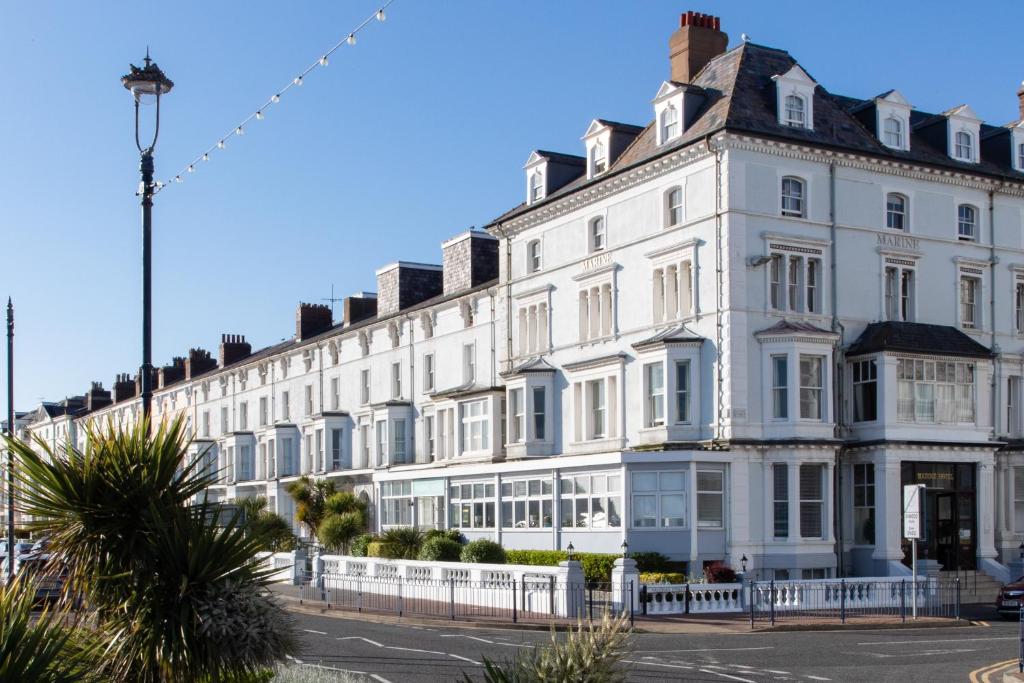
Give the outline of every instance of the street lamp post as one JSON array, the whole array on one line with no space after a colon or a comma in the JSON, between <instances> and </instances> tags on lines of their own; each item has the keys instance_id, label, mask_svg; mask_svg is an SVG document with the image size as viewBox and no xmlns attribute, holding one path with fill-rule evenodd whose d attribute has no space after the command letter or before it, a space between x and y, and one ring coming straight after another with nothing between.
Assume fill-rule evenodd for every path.
<instances>
[{"instance_id":1,"label":"street lamp post","mask_svg":"<svg viewBox=\"0 0 1024 683\"><path fill-rule=\"evenodd\" d=\"M152 200L155 188L153 179L154 171L153 153L159 132L161 95L168 93L173 88L173 84L150 58L147 50L143 68L130 65L130 73L122 77L122 84L133 94L135 109L135 141L141 156L140 166L141 180L138 194L141 198L142 213L143 245L143 354L140 372L143 419L149 419L151 409L152 387L152 307L151 264ZM155 104L155 122L152 142L143 148L140 141L139 120L140 105Z\"/></svg>"},{"instance_id":2,"label":"street lamp post","mask_svg":"<svg viewBox=\"0 0 1024 683\"><path fill-rule=\"evenodd\" d=\"M14 490L14 456L11 441L7 445L7 544L8 582L13 584L15 573L15 553L14 549L15 541L14 506L15 501ZM14 312L12 300L9 296L7 307L7 365L8 369L7 386L7 401L8 405L7 434L12 440L15 436L15 415L13 393L13 349L14 327Z\"/></svg>"}]
</instances>

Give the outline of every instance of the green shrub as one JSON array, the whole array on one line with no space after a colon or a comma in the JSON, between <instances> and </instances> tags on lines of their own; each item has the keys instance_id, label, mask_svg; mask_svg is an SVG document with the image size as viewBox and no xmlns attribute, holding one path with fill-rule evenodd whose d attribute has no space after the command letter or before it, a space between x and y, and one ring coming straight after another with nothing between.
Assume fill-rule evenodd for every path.
<instances>
[{"instance_id":1,"label":"green shrub","mask_svg":"<svg viewBox=\"0 0 1024 683\"><path fill-rule=\"evenodd\" d=\"M687 578L685 574L677 572L640 572L640 582L643 584L682 584L687 583Z\"/></svg>"},{"instance_id":2,"label":"green shrub","mask_svg":"<svg viewBox=\"0 0 1024 683\"><path fill-rule=\"evenodd\" d=\"M487 539L477 539L469 543L462 548L460 558L462 562L474 563L504 564L506 561L506 554L501 545Z\"/></svg>"},{"instance_id":3,"label":"green shrub","mask_svg":"<svg viewBox=\"0 0 1024 683\"><path fill-rule=\"evenodd\" d=\"M737 579L736 572L731 567L720 562L717 562L706 567L705 572L705 578L708 583L735 583Z\"/></svg>"},{"instance_id":4,"label":"green shrub","mask_svg":"<svg viewBox=\"0 0 1024 683\"><path fill-rule=\"evenodd\" d=\"M449 539L461 544L465 543L465 538L459 529L447 529L443 530L439 529L431 529L426 532L425 536L426 540L439 537Z\"/></svg>"},{"instance_id":5,"label":"green shrub","mask_svg":"<svg viewBox=\"0 0 1024 683\"><path fill-rule=\"evenodd\" d=\"M447 537L439 535L435 536L424 541L417 558L418 560L429 561L459 562L463 548L462 544Z\"/></svg>"},{"instance_id":6,"label":"green shrub","mask_svg":"<svg viewBox=\"0 0 1024 683\"><path fill-rule=\"evenodd\" d=\"M535 566L556 566L567 558L567 552L556 550L506 550L506 561L511 564L517 564Z\"/></svg>"},{"instance_id":7,"label":"green shrub","mask_svg":"<svg viewBox=\"0 0 1024 683\"><path fill-rule=\"evenodd\" d=\"M376 539L369 542L366 547L366 557L382 558L386 558L386 548L384 542L378 539Z\"/></svg>"},{"instance_id":8,"label":"green shrub","mask_svg":"<svg viewBox=\"0 0 1024 683\"><path fill-rule=\"evenodd\" d=\"M367 557L367 545L378 538L373 534L366 533L356 537L351 543L349 550L351 556L358 557Z\"/></svg>"},{"instance_id":9,"label":"green shrub","mask_svg":"<svg viewBox=\"0 0 1024 683\"><path fill-rule=\"evenodd\" d=\"M578 553L573 556L580 561L586 581L602 583L611 581L612 571L615 560L620 558L622 555L614 554L588 553Z\"/></svg>"},{"instance_id":10,"label":"green shrub","mask_svg":"<svg viewBox=\"0 0 1024 683\"><path fill-rule=\"evenodd\" d=\"M641 572L669 572L673 570L672 564L666 556L657 552L639 552L635 553L630 553L630 557L636 561L637 565L637 569Z\"/></svg>"},{"instance_id":11,"label":"green shrub","mask_svg":"<svg viewBox=\"0 0 1024 683\"><path fill-rule=\"evenodd\" d=\"M384 557L391 559L416 559L425 538L424 532L415 527L398 527L389 529L382 535L381 540L384 546Z\"/></svg>"}]
</instances>

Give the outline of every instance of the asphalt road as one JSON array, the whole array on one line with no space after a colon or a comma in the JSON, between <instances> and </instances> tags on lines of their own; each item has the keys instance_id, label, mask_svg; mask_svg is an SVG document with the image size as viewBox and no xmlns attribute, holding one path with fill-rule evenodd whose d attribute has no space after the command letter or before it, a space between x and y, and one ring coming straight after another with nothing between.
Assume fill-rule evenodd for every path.
<instances>
[{"instance_id":1,"label":"asphalt road","mask_svg":"<svg viewBox=\"0 0 1024 683\"><path fill-rule=\"evenodd\" d=\"M990 626L880 630L861 630L692 635L634 634L628 659L631 681L688 681L758 683L769 681L967 681L972 670L1017 657L1018 624L993 620ZM531 648L550 640L547 632L533 631L384 624L352 619L295 614L304 647L299 661L364 674L360 677L380 683L409 683L463 680L464 674L481 681L481 658L500 659L511 657L522 648Z\"/></svg>"}]
</instances>

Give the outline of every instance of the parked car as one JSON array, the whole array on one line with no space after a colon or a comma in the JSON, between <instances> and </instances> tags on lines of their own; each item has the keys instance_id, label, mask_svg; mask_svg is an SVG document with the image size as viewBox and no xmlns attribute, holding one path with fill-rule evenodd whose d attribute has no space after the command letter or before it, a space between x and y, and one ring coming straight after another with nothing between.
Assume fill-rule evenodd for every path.
<instances>
[{"instance_id":1,"label":"parked car","mask_svg":"<svg viewBox=\"0 0 1024 683\"><path fill-rule=\"evenodd\" d=\"M1000 615L1007 619L1014 618L1019 618L1022 602L1024 599L1024 577L1021 577L1016 580L1002 586L999 591L995 605Z\"/></svg>"},{"instance_id":2,"label":"parked car","mask_svg":"<svg viewBox=\"0 0 1024 683\"><path fill-rule=\"evenodd\" d=\"M18 573L22 559L31 549L34 544L27 542L19 541L14 544L14 551L15 561L14 566L15 574ZM6 579L8 573L7 550L7 543L5 539L0 542L0 576Z\"/></svg>"},{"instance_id":3,"label":"parked car","mask_svg":"<svg viewBox=\"0 0 1024 683\"><path fill-rule=\"evenodd\" d=\"M35 601L50 601L59 599L63 593L68 575L67 568L59 556L44 552L32 553L22 560L20 571L27 577L35 575L36 583Z\"/></svg>"}]
</instances>

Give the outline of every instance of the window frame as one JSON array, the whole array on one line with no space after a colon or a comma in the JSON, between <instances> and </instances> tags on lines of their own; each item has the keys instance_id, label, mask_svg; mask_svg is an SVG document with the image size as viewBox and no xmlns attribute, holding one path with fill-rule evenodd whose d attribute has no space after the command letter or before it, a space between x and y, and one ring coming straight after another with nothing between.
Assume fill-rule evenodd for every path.
<instances>
[{"instance_id":1,"label":"window frame","mask_svg":"<svg viewBox=\"0 0 1024 683\"><path fill-rule=\"evenodd\" d=\"M549 533L555 526L555 518L559 513L556 505L555 484L551 477L533 477L502 478L498 492L501 514L501 528L517 531L540 531ZM530 525L531 514L535 509L537 525ZM548 521L545 525L545 507L547 511Z\"/></svg>"},{"instance_id":2,"label":"window frame","mask_svg":"<svg viewBox=\"0 0 1024 683\"><path fill-rule=\"evenodd\" d=\"M681 130L679 110L670 103L662 111L659 118L659 124L661 136L661 143L663 144L676 138L681 134ZM671 120L669 117L671 113Z\"/></svg>"},{"instance_id":3,"label":"window frame","mask_svg":"<svg viewBox=\"0 0 1024 683\"><path fill-rule=\"evenodd\" d=\"M781 178L780 187L780 208L782 216L793 218L807 218L807 185L805 180L797 176L788 175Z\"/></svg>"},{"instance_id":4,"label":"window frame","mask_svg":"<svg viewBox=\"0 0 1024 683\"><path fill-rule=\"evenodd\" d=\"M527 273L538 273L542 268L542 260L541 239L532 239L527 244Z\"/></svg>"},{"instance_id":5,"label":"window frame","mask_svg":"<svg viewBox=\"0 0 1024 683\"><path fill-rule=\"evenodd\" d=\"M689 469L677 470L646 470L630 472L629 529L676 531L689 528L689 499L688 495ZM641 517L637 515L637 499L654 499L654 517L645 515ZM666 498L678 500L679 517L665 515L663 502ZM654 489L639 488L637 484L638 478L646 475L654 475ZM680 482L679 488L666 488L662 486L667 476L677 477ZM652 524L638 525L638 519L651 520ZM678 524L666 524L666 520L678 520Z\"/></svg>"},{"instance_id":6,"label":"window frame","mask_svg":"<svg viewBox=\"0 0 1024 683\"><path fill-rule=\"evenodd\" d=\"M877 540L876 517L876 476L874 463L854 463L852 467L852 493L854 533L854 545L867 546L875 545ZM871 525L870 539L867 534L862 532L863 525L870 520Z\"/></svg>"},{"instance_id":7,"label":"window frame","mask_svg":"<svg viewBox=\"0 0 1024 683\"><path fill-rule=\"evenodd\" d=\"M535 170L530 174L529 187L530 204L539 201L544 198L545 194L544 187L544 180L543 173L539 170Z\"/></svg>"},{"instance_id":8,"label":"window frame","mask_svg":"<svg viewBox=\"0 0 1024 683\"><path fill-rule=\"evenodd\" d=\"M790 464L785 462L773 462L772 466L772 538L776 540L788 540L791 535L791 527L789 515L792 495L790 490L789 473Z\"/></svg>"},{"instance_id":9,"label":"window frame","mask_svg":"<svg viewBox=\"0 0 1024 683\"><path fill-rule=\"evenodd\" d=\"M904 123L902 119L894 115L890 115L883 120L883 133L882 142L888 147L892 149L903 150L905 147L905 141ZM890 130L889 125L890 122L896 124L895 130ZM891 141L890 136L895 136L895 140Z\"/></svg>"},{"instance_id":10,"label":"window frame","mask_svg":"<svg viewBox=\"0 0 1024 683\"><path fill-rule=\"evenodd\" d=\"M475 530L482 529L493 530L498 528L498 499L495 481L491 480L457 481L451 481L448 486L449 516L448 527L455 529L466 529ZM464 514L468 511L469 524L463 524ZM481 524L477 524L477 513L479 507ZM468 488L468 496L463 496L463 488ZM492 524L486 524L489 518ZM482 493L477 487L482 487Z\"/></svg>"},{"instance_id":11,"label":"window frame","mask_svg":"<svg viewBox=\"0 0 1024 683\"><path fill-rule=\"evenodd\" d=\"M789 355L785 353L771 354L770 358L772 413L772 420L779 421L789 421ZM781 360L782 366L778 365Z\"/></svg>"},{"instance_id":12,"label":"window frame","mask_svg":"<svg viewBox=\"0 0 1024 683\"><path fill-rule=\"evenodd\" d=\"M826 467L820 463L800 463L798 467L799 525L799 539L823 540L827 538L827 532L826 485L824 481ZM808 535L805 530L804 519L804 508L814 506L818 509L818 517L819 533ZM818 497L804 497L804 472L811 472L812 467L817 477Z\"/></svg>"},{"instance_id":13,"label":"window frame","mask_svg":"<svg viewBox=\"0 0 1024 683\"><path fill-rule=\"evenodd\" d=\"M798 357L799 412L800 421L826 422L827 408L824 404L826 372L825 357L821 355L800 353ZM817 367L817 385L803 383L805 379L804 366L805 362L814 362ZM815 406L817 414L809 416L804 411L805 406ZM814 397L816 391L816 397L812 404L809 397L806 401L805 396Z\"/></svg>"},{"instance_id":14,"label":"window frame","mask_svg":"<svg viewBox=\"0 0 1024 683\"><path fill-rule=\"evenodd\" d=\"M559 491L557 512L560 528L578 530L602 530L622 528L622 480L621 473L617 471L599 471L595 472L563 473L558 480ZM567 502L573 524L565 525ZM604 516L602 523L597 523L598 507ZM580 524L581 513L588 523ZM612 525L613 514L617 523ZM600 487L595 484L599 481L603 482ZM616 482L613 490L612 481Z\"/></svg>"},{"instance_id":15,"label":"window frame","mask_svg":"<svg viewBox=\"0 0 1024 683\"><path fill-rule=\"evenodd\" d=\"M697 529L724 529L726 524L725 483L725 471L718 469L696 469L695 493L697 502ZM717 499L718 513L719 519L708 521L701 519L702 512L701 499ZM709 474L718 478L719 487L717 489L711 488L702 488L701 478L703 474L706 478Z\"/></svg>"},{"instance_id":16,"label":"window frame","mask_svg":"<svg viewBox=\"0 0 1024 683\"><path fill-rule=\"evenodd\" d=\"M588 221L588 253L595 253L607 250L607 226L604 216L596 216Z\"/></svg>"},{"instance_id":17,"label":"window frame","mask_svg":"<svg viewBox=\"0 0 1024 683\"><path fill-rule=\"evenodd\" d=\"M974 162L974 136L971 132L964 130L955 131L953 140L954 148L954 158L961 161Z\"/></svg>"},{"instance_id":18,"label":"window frame","mask_svg":"<svg viewBox=\"0 0 1024 683\"><path fill-rule=\"evenodd\" d=\"M684 207L683 188L679 185L668 188L664 193L665 211L665 227L668 228L680 226L684 223Z\"/></svg>"},{"instance_id":19,"label":"window frame","mask_svg":"<svg viewBox=\"0 0 1024 683\"><path fill-rule=\"evenodd\" d=\"M784 96L783 101L784 111L783 120L783 124L789 127L802 128L807 128L807 104L805 98L801 95L794 93L789 93Z\"/></svg>"},{"instance_id":20,"label":"window frame","mask_svg":"<svg viewBox=\"0 0 1024 683\"><path fill-rule=\"evenodd\" d=\"M957 208L957 239L961 241L977 242L980 238L980 228L978 219L979 213L975 206L967 203L960 203Z\"/></svg>"},{"instance_id":21,"label":"window frame","mask_svg":"<svg viewBox=\"0 0 1024 683\"><path fill-rule=\"evenodd\" d=\"M851 360L852 404L852 412L851 419L852 423L858 424L878 421L878 363L876 358ZM874 416L869 418L864 416L868 405L867 401L873 393L873 399L870 404L871 410L866 413Z\"/></svg>"},{"instance_id":22,"label":"window frame","mask_svg":"<svg viewBox=\"0 0 1024 683\"><path fill-rule=\"evenodd\" d=\"M906 195L896 192L891 192L886 194L886 228L903 232L909 232L909 199ZM895 204L894 200L900 204L897 208Z\"/></svg>"}]
</instances>

